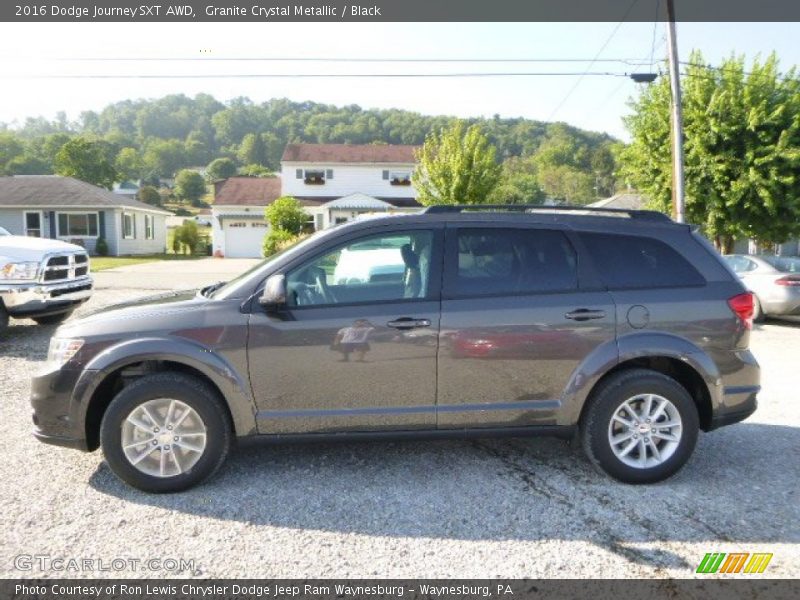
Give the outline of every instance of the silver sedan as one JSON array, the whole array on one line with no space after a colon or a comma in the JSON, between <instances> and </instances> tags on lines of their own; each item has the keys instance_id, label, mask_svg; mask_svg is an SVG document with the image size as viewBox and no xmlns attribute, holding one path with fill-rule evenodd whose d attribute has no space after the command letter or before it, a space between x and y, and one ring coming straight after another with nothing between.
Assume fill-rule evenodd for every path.
<instances>
[{"instance_id":1,"label":"silver sedan","mask_svg":"<svg viewBox=\"0 0 800 600\"><path fill-rule=\"evenodd\" d=\"M726 255L725 259L744 284L755 296L754 321L761 322L767 317L800 317L800 257L784 257L768 255Z\"/></svg>"}]
</instances>

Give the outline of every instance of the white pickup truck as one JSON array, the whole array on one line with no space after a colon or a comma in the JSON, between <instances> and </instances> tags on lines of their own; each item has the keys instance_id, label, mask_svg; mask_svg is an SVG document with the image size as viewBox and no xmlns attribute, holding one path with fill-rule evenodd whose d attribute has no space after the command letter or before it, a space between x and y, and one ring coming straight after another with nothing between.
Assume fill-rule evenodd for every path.
<instances>
[{"instance_id":1,"label":"white pickup truck","mask_svg":"<svg viewBox=\"0 0 800 600\"><path fill-rule=\"evenodd\" d=\"M89 299L92 292L93 281L89 274L89 260L85 248L57 240L12 235L0 226L0 332L6 327L10 318L30 318L40 324L51 324L58 323L67 318L77 306Z\"/></svg>"}]
</instances>

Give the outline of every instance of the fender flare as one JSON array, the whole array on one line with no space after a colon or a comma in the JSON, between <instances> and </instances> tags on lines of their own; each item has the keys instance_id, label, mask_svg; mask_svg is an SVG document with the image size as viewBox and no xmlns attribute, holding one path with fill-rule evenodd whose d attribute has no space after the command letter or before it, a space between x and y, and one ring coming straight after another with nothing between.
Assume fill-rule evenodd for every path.
<instances>
[{"instance_id":1,"label":"fender flare","mask_svg":"<svg viewBox=\"0 0 800 600\"><path fill-rule=\"evenodd\" d=\"M616 366L637 358L665 357L677 360L692 368L703 380L708 390L713 408L722 403L723 390L721 375L717 366L705 351L689 340L678 335L656 332L634 332L609 341L595 348L574 371L566 387L562 400L562 409L558 424L574 424L578 422L585 403L597 382Z\"/></svg>"},{"instance_id":2,"label":"fender flare","mask_svg":"<svg viewBox=\"0 0 800 600\"><path fill-rule=\"evenodd\" d=\"M189 340L168 337L158 338L144 338L122 342L106 348L85 365L73 391L70 414L76 423L85 423L90 403L98 387L112 373L126 366L149 360L160 360L178 363L196 370L208 378L220 391L231 415L236 436L241 436L256 433L255 406L248 380L242 377L224 358L201 345Z\"/></svg>"}]
</instances>

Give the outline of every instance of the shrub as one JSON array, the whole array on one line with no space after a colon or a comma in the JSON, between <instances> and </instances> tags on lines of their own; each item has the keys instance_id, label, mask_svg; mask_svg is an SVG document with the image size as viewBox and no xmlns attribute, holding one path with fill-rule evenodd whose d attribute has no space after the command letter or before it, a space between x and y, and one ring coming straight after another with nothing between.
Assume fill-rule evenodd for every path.
<instances>
[{"instance_id":1,"label":"shrub","mask_svg":"<svg viewBox=\"0 0 800 600\"><path fill-rule=\"evenodd\" d=\"M294 242L298 237L297 235L285 230L279 229L274 229L265 236L262 249L264 257L272 256Z\"/></svg>"},{"instance_id":2,"label":"shrub","mask_svg":"<svg viewBox=\"0 0 800 600\"><path fill-rule=\"evenodd\" d=\"M108 246L106 241L103 237L99 237L96 242L95 249L95 253L99 256L107 256L109 251Z\"/></svg>"}]
</instances>

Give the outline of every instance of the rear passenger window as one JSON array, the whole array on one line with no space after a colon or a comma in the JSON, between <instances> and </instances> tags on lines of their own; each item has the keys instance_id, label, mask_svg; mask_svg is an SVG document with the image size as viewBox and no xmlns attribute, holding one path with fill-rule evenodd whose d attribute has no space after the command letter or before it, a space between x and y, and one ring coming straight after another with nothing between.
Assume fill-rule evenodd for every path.
<instances>
[{"instance_id":1,"label":"rear passenger window","mask_svg":"<svg viewBox=\"0 0 800 600\"><path fill-rule=\"evenodd\" d=\"M574 250L563 233L549 230L494 229L458 229L458 263L452 286L456 296L472 296L506 294L519 294L573 290L577 288L577 258Z\"/></svg>"},{"instance_id":2,"label":"rear passenger window","mask_svg":"<svg viewBox=\"0 0 800 600\"><path fill-rule=\"evenodd\" d=\"M678 253L663 242L646 237L587 233L581 233L580 235L601 277L610 289L692 286L705 284L704 279L692 265Z\"/></svg>"}]
</instances>

